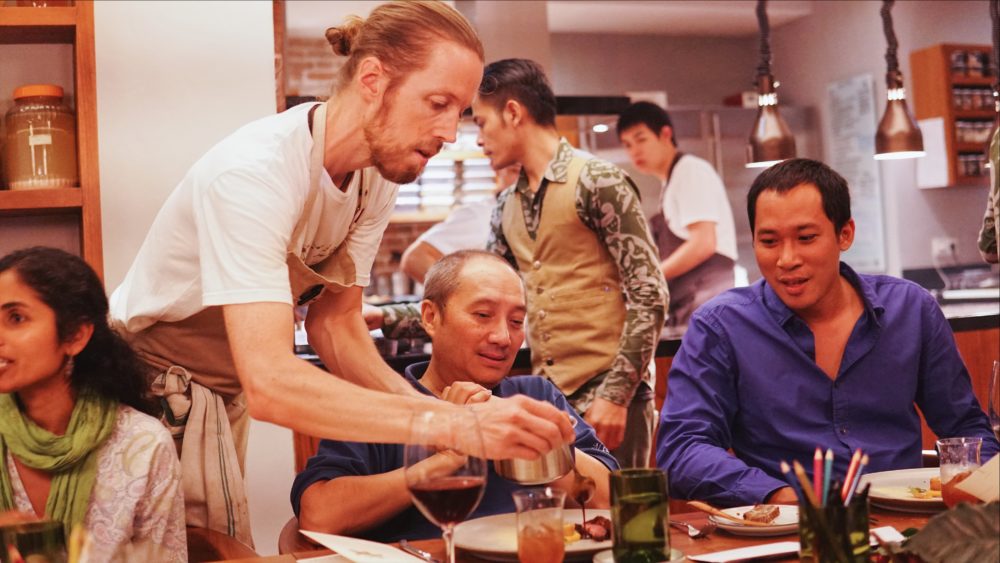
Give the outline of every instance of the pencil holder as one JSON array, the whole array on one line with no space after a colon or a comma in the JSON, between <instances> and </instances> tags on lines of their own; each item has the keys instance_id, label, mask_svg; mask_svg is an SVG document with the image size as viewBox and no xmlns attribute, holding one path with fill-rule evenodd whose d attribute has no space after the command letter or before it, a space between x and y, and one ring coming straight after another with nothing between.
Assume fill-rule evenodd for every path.
<instances>
[{"instance_id":1,"label":"pencil holder","mask_svg":"<svg viewBox=\"0 0 1000 563\"><path fill-rule=\"evenodd\" d=\"M838 502L830 502L824 507L816 507L807 501L799 504L799 517L800 561L815 563L868 563L871 550L869 540L869 506L867 494L854 496L848 506Z\"/></svg>"}]
</instances>

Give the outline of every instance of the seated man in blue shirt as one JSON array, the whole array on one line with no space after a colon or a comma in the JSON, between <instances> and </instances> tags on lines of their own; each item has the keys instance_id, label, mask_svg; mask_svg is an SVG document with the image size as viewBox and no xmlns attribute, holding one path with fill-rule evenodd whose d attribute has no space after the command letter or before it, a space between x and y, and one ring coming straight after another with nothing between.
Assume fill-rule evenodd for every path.
<instances>
[{"instance_id":1,"label":"seated man in blue shirt","mask_svg":"<svg viewBox=\"0 0 1000 563\"><path fill-rule=\"evenodd\" d=\"M554 404L576 420L575 460L578 471L596 481L596 489L587 506L608 507L608 468L617 469L615 459L597 438L593 429L570 407L562 393L546 379L534 376L506 377L524 337L525 293L520 277L503 258L483 250L464 250L445 256L428 270L421 309L423 325L435 344L431 361L408 366L405 376L418 391L461 404L521 394ZM357 536L383 542L440 537L440 529L425 518L414 506L406 486L403 471L403 446L396 444L375 444L322 440L317 453L292 485L291 500L302 529ZM471 518L515 511L510 492L524 487L496 475L491 461L485 495ZM552 485L570 492L574 478L572 473Z\"/></svg>"},{"instance_id":2,"label":"seated man in blue shirt","mask_svg":"<svg viewBox=\"0 0 1000 563\"><path fill-rule=\"evenodd\" d=\"M781 162L762 173L749 189L747 206L755 254L763 279L750 286L727 291L696 310L668 376L668 392L657 436L657 464L668 471L671 496L730 506L767 502L794 503L797 497L780 475L780 460L808 462L817 446L834 450L834 476L844 476L852 452L859 447L871 457L868 472L921 467L921 426L916 406L939 437L981 436L983 462L997 453L999 446L972 391L970 378L955 345L953 334L937 303L926 290L910 282L889 276L857 274L839 258L852 244L855 232L847 181L826 165L805 158Z\"/></svg>"}]
</instances>

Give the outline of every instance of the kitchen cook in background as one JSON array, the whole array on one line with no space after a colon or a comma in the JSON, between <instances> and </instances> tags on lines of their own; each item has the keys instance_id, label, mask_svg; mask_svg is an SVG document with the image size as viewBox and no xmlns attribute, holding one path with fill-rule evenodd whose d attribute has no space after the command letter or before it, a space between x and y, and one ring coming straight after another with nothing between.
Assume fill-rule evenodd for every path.
<instances>
[{"instance_id":1,"label":"kitchen cook in background","mask_svg":"<svg viewBox=\"0 0 1000 563\"><path fill-rule=\"evenodd\" d=\"M485 249L489 233L489 221L496 204L496 194L515 183L520 171L520 165L513 165L494 171L496 175L493 196L458 206L449 213L445 220L435 225L419 236L403 253L400 266L403 272L416 282L422 284L427 271L434 263L447 254L466 249Z\"/></svg>"},{"instance_id":2,"label":"kitchen cook in background","mask_svg":"<svg viewBox=\"0 0 1000 563\"><path fill-rule=\"evenodd\" d=\"M520 277L503 258L483 250L464 250L446 256L432 266L427 275L425 299L421 304L423 323L436 346L430 360L406 367L405 381L424 394L460 404L522 394L555 405L568 416L576 417L574 449L575 468L596 485L587 507L609 507L608 473L618 465L590 426L578 417L559 390L546 379L535 376L507 377L524 337L525 291ZM402 445L322 440L317 453L296 478L290 497L301 529L356 536L383 542L440 537L440 529L425 518L414 505L403 475L404 458ZM515 512L511 493L524 486L503 478L491 461L483 499L470 518ZM569 502L574 496L574 473L570 473L550 485L566 491Z\"/></svg>"},{"instance_id":3,"label":"kitchen cook in background","mask_svg":"<svg viewBox=\"0 0 1000 563\"><path fill-rule=\"evenodd\" d=\"M669 473L671 498L703 500L723 507L762 503L797 503L797 497L778 470L780 461L809 460L817 446L834 451L835 474L845 474L852 452L860 448L870 456L869 472L913 468L922 466L920 412L938 437L981 436L983 462L995 455L1000 447L977 400L950 327L933 295L915 283L890 276L858 274L839 258L853 243L855 231L847 182L825 164L807 159L790 159L761 172L748 191L747 208L755 256L763 278L748 287L728 290L697 309L669 372L667 397L657 435L657 464Z\"/></svg>"},{"instance_id":4,"label":"kitchen cook in background","mask_svg":"<svg viewBox=\"0 0 1000 563\"><path fill-rule=\"evenodd\" d=\"M528 289L528 324L533 372L553 381L625 467L648 465L655 411L648 367L660 335L668 296L653 242L641 210L637 188L622 170L610 163L579 152L560 136L555 127L556 101L548 80L538 63L524 59L505 59L487 65L473 107L474 120L479 128L479 144L496 169L518 163L523 166L517 184L501 193L491 223L489 249L506 258L523 276Z\"/></svg>"},{"instance_id":5,"label":"kitchen cook in background","mask_svg":"<svg viewBox=\"0 0 1000 563\"><path fill-rule=\"evenodd\" d=\"M659 252L660 266L670 289L670 303L666 323L673 333L682 331L694 310L703 303L735 285L734 268L737 252L734 219L722 180L708 162L678 149L670 117L660 106L647 102L637 102L628 107L619 117L616 131L633 164L641 171L656 176L662 183L656 214L648 222Z\"/></svg>"},{"instance_id":6,"label":"kitchen cook in background","mask_svg":"<svg viewBox=\"0 0 1000 563\"><path fill-rule=\"evenodd\" d=\"M998 238L1000 238L1000 127L994 131L989 148L989 160L991 164L989 176L990 182L987 205L978 239L978 247L984 260L991 263L1000 263L1000 247L998 247Z\"/></svg>"},{"instance_id":7,"label":"kitchen cook in background","mask_svg":"<svg viewBox=\"0 0 1000 563\"><path fill-rule=\"evenodd\" d=\"M385 442L407 441L409 420L414 412L459 408L421 395L380 359L361 316L361 298L379 242L394 207L398 184L413 181L444 142L454 141L460 115L472 100L482 74L483 48L472 26L453 8L440 2L395 2L379 5L366 20L354 17L326 33L335 53L346 57L329 102L302 105L248 124L215 146L193 166L158 214L126 278L112 296L112 316L143 358L160 372L153 389L171 406L166 421L180 440L188 525L207 527L251 543L243 471L249 415L318 437ZM573 432L564 414L549 404L520 397L471 405L479 416L489 457L532 457L571 440ZM309 341L333 376L293 355L293 307L311 302L305 324Z\"/></svg>"}]
</instances>

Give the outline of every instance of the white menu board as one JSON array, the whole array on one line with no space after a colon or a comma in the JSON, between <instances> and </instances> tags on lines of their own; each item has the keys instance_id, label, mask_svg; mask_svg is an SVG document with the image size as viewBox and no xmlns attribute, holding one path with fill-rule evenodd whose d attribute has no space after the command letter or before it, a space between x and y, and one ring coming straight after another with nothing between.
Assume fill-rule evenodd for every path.
<instances>
[{"instance_id":1,"label":"white menu board","mask_svg":"<svg viewBox=\"0 0 1000 563\"><path fill-rule=\"evenodd\" d=\"M826 163L847 180L851 195L851 211L856 224L856 232L853 247L843 255L843 260L860 272L885 272L885 243L882 196L877 164L874 158L874 146L877 123L873 78L871 74L863 74L831 83L827 88L827 106L830 125L827 137Z\"/></svg>"}]
</instances>

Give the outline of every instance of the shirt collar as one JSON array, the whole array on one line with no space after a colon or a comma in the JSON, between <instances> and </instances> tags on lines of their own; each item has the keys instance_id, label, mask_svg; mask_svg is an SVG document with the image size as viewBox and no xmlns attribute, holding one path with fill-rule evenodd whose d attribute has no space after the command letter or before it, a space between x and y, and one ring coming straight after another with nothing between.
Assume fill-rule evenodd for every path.
<instances>
[{"instance_id":1,"label":"shirt collar","mask_svg":"<svg viewBox=\"0 0 1000 563\"><path fill-rule=\"evenodd\" d=\"M543 175L544 180L558 183L565 182L568 176L568 167L575 153L574 147L563 137L561 137L554 157L549 163ZM527 180L526 172L522 168L516 186L516 190L522 194L530 192L530 187Z\"/></svg>"},{"instance_id":2,"label":"shirt collar","mask_svg":"<svg viewBox=\"0 0 1000 563\"><path fill-rule=\"evenodd\" d=\"M425 373L430 364L429 360L408 365L404 370L404 376L411 385L423 394L427 395L434 396L432 392L424 386L419 381Z\"/></svg>"},{"instance_id":3,"label":"shirt collar","mask_svg":"<svg viewBox=\"0 0 1000 563\"><path fill-rule=\"evenodd\" d=\"M860 276L849 266L845 262L840 262L839 270L840 275L847 279L860 294L866 311L876 322L885 309L884 304L872 285L870 281ZM778 296L770 285L762 278L763 296L763 303L778 324L784 326L793 318L798 317Z\"/></svg>"}]
</instances>

